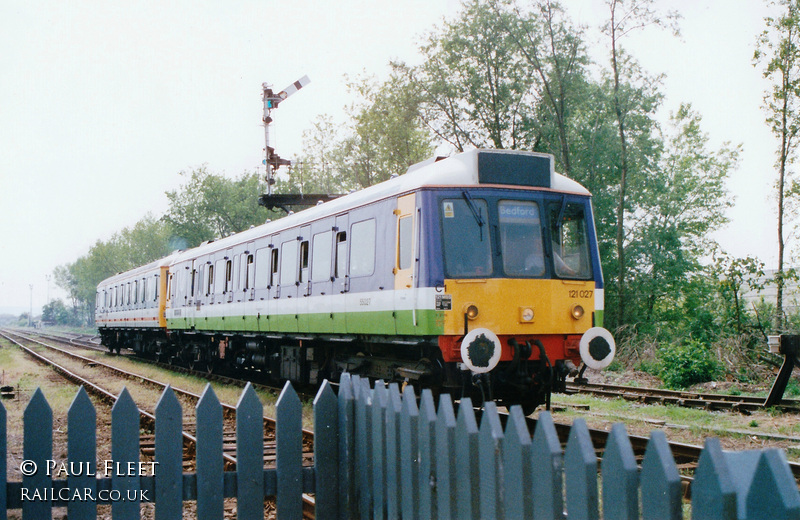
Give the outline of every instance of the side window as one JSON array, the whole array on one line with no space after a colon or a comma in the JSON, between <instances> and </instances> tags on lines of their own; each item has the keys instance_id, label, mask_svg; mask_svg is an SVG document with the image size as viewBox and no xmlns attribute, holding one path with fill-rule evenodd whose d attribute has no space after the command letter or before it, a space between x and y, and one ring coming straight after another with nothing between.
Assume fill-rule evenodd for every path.
<instances>
[{"instance_id":1,"label":"side window","mask_svg":"<svg viewBox=\"0 0 800 520\"><path fill-rule=\"evenodd\" d=\"M246 257L245 266L245 274L244 289L249 289L254 287L254 255L249 253Z\"/></svg>"},{"instance_id":2,"label":"side window","mask_svg":"<svg viewBox=\"0 0 800 520\"><path fill-rule=\"evenodd\" d=\"M142 278L140 285L139 298L139 302L143 303L146 302L146 278Z\"/></svg>"},{"instance_id":3,"label":"side window","mask_svg":"<svg viewBox=\"0 0 800 520\"><path fill-rule=\"evenodd\" d=\"M280 285L284 286L293 284L297 282L298 250L298 242L295 240L283 242L281 249L280 280Z\"/></svg>"},{"instance_id":4,"label":"side window","mask_svg":"<svg viewBox=\"0 0 800 520\"><path fill-rule=\"evenodd\" d=\"M126 285L125 304L130 306L131 302L131 284L129 281Z\"/></svg>"},{"instance_id":5,"label":"side window","mask_svg":"<svg viewBox=\"0 0 800 520\"><path fill-rule=\"evenodd\" d=\"M407 216L399 219L398 230L398 255L397 264L398 268L402 270L410 268L412 264L412 243L413 221L411 216Z\"/></svg>"},{"instance_id":6,"label":"side window","mask_svg":"<svg viewBox=\"0 0 800 520\"><path fill-rule=\"evenodd\" d=\"M308 282L309 255L309 243L307 240L301 242L300 247L300 261L299 276L298 278L300 282Z\"/></svg>"},{"instance_id":7,"label":"side window","mask_svg":"<svg viewBox=\"0 0 800 520\"><path fill-rule=\"evenodd\" d=\"M225 266L226 262L223 258L215 262L214 267L215 275L214 290L214 294L222 294L226 286L226 273Z\"/></svg>"},{"instance_id":8,"label":"side window","mask_svg":"<svg viewBox=\"0 0 800 520\"><path fill-rule=\"evenodd\" d=\"M371 219L353 224L351 229L350 270L351 277L366 276L370 275L374 272L375 260L375 247L376 243L375 228L375 220Z\"/></svg>"},{"instance_id":9,"label":"side window","mask_svg":"<svg viewBox=\"0 0 800 520\"><path fill-rule=\"evenodd\" d=\"M270 283L269 281L270 286L276 285L278 278L278 249L274 247L271 251L271 258L270 279Z\"/></svg>"},{"instance_id":10,"label":"side window","mask_svg":"<svg viewBox=\"0 0 800 520\"><path fill-rule=\"evenodd\" d=\"M255 276L254 287L259 289L267 287L269 278L270 266L269 267L270 251L268 248L261 248L256 251L255 258Z\"/></svg>"},{"instance_id":11,"label":"side window","mask_svg":"<svg viewBox=\"0 0 800 520\"><path fill-rule=\"evenodd\" d=\"M335 276L337 279L346 275L346 266L347 236L346 232L342 231L337 233L336 238L336 256L334 264L335 270Z\"/></svg>"},{"instance_id":12,"label":"side window","mask_svg":"<svg viewBox=\"0 0 800 520\"><path fill-rule=\"evenodd\" d=\"M159 294L159 275L155 275L154 278L153 284L154 288L154 296L153 300L158 302Z\"/></svg>"},{"instance_id":13,"label":"side window","mask_svg":"<svg viewBox=\"0 0 800 520\"><path fill-rule=\"evenodd\" d=\"M312 249L311 278L312 282L330 281L331 273L331 259L333 231L316 234L313 238Z\"/></svg>"},{"instance_id":14,"label":"side window","mask_svg":"<svg viewBox=\"0 0 800 520\"><path fill-rule=\"evenodd\" d=\"M138 303L138 292L139 284L137 279L133 283L133 303L136 304Z\"/></svg>"},{"instance_id":15,"label":"side window","mask_svg":"<svg viewBox=\"0 0 800 520\"><path fill-rule=\"evenodd\" d=\"M214 264L208 264L207 271L208 275L207 280L206 295L213 294L214 284Z\"/></svg>"},{"instance_id":16,"label":"side window","mask_svg":"<svg viewBox=\"0 0 800 520\"><path fill-rule=\"evenodd\" d=\"M232 262L230 259L225 261L225 283L223 293L226 293L233 290L232 266Z\"/></svg>"}]
</instances>

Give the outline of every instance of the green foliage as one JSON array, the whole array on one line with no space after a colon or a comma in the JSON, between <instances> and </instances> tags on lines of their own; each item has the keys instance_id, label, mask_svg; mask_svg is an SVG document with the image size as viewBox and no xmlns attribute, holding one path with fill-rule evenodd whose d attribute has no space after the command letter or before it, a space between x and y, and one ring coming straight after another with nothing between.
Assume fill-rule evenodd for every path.
<instances>
[{"instance_id":1,"label":"green foliage","mask_svg":"<svg viewBox=\"0 0 800 520\"><path fill-rule=\"evenodd\" d=\"M215 239L245 230L252 226L262 224L271 215L265 208L258 206L258 195L265 191L256 173L244 173L236 179L231 179L221 174L209 172L205 166L189 172L180 172L186 180L180 189L166 192L170 205L164 219L173 234L171 238L173 247L178 250L194 247L205 241Z\"/></svg>"},{"instance_id":2,"label":"green foliage","mask_svg":"<svg viewBox=\"0 0 800 520\"><path fill-rule=\"evenodd\" d=\"M659 359L661 367L660 374L666 386L675 389L686 388L694 384L710 381L719 373L721 369L712 351L703 343L691 340L686 342L662 347L659 352Z\"/></svg>"},{"instance_id":3,"label":"green foliage","mask_svg":"<svg viewBox=\"0 0 800 520\"><path fill-rule=\"evenodd\" d=\"M429 158L433 152L432 137L420 118L420 99L401 66L393 65L389 78L381 83L372 75L361 75L348 85L356 101L346 108L349 118L348 123L336 124L328 115L321 115L314 122L312 128L303 133L303 154L293 160L294 164L287 175L280 175L275 190L280 193L328 194L345 193L384 181L395 175L403 175L410 166Z\"/></svg>"},{"instance_id":4,"label":"green foliage","mask_svg":"<svg viewBox=\"0 0 800 520\"><path fill-rule=\"evenodd\" d=\"M56 284L67 292L72 302L73 324L93 324L96 289L98 283L109 276L145 264L169 254L172 250L170 229L165 223L148 214L131 228L125 228L120 232L115 234L106 242L98 240L88 253L70 264L59 266L53 271Z\"/></svg>"},{"instance_id":5,"label":"green foliage","mask_svg":"<svg viewBox=\"0 0 800 520\"><path fill-rule=\"evenodd\" d=\"M80 323L73 308L73 310L68 309L64 302L59 299L56 299L43 306L41 320L52 325L76 325Z\"/></svg>"},{"instance_id":6,"label":"green foliage","mask_svg":"<svg viewBox=\"0 0 800 520\"><path fill-rule=\"evenodd\" d=\"M653 360L641 360L636 368L638 370L656 376L660 375L660 366L658 362Z\"/></svg>"},{"instance_id":7,"label":"green foliage","mask_svg":"<svg viewBox=\"0 0 800 520\"><path fill-rule=\"evenodd\" d=\"M482 147L503 148L532 147L525 127L532 127L533 111L537 101L532 87L535 77L524 59L509 29L515 24L514 13L507 9L498 9L489 2L480 0L466 0L457 19L446 23L429 34L420 49L423 59L421 66L411 68L403 67L413 90L421 96L421 117L437 138L452 145L458 151Z\"/></svg>"},{"instance_id":8,"label":"green foliage","mask_svg":"<svg viewBox=\"0 0 800 520\"><path fill-rule=\"evenodd\" d=\"M784 394L790 397L795 397L800 396L800 382L798 382L796 378L791 378L787 384Z\"/></svg>"}]
</instances>

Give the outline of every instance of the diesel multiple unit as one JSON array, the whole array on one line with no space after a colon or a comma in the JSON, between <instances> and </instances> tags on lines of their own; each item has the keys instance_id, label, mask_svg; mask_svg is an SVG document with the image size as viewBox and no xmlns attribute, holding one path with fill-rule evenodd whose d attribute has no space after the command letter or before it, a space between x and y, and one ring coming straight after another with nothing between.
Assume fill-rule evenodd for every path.
<instances>
[{"instance_id":1,"label":"diesel multiple unit","mask_svg":"<svg viewBox=\"0 0 800 520\"><path fill-rule=\"evenodd\" d=\"M141 355L212 371L220 369L262 372L272 378L310 384L348 372L388 381L403 381L459 395L473 395L533 407L545 401L551 391L561 389L567 376L574 376L581 362L595 370L607 366L614 357L614 340L603 327L603 281L589 192L577 183L554 172L552 156L518 151L476 150L415 165L405 175L225 238L207 243L107 279L98 286L96 320L105 345L113 351L128 347Z\"/></svg>"}]
</instances>

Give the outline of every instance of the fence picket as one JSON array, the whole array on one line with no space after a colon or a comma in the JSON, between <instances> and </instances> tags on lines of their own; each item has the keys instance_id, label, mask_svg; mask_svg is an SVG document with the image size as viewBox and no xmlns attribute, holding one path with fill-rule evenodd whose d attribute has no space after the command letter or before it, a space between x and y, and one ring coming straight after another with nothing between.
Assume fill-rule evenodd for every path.
<instances>
[{"instance_id":1,"label":"fence picket","mask_svg":"<svg viewBox=\"0 0 800 520\"><path fill-rule=\"evenodd\" d=\"M479 445L480 511L482 519L504 518L503 499L505 492L503 486L503 458L502 453L503 433L497 409L496 403L492 402L485 403L479 431Z\"/></svg>"},{"instance_id":2,"label":"fence picket","mask_svg":"<svg viewBox=\"0 0 800 520\"><path fill-rule=\"evenodd\" d=\"M624 424L618 423L613 425L605 445L604 455L601 463L604 518L619 520L637 520L639 516L638 491L639 486L637 464Z\"/></svg>"},{"instance_id":3,"label":"fence picket","mask_svg":"<svg viewBox=\"0 0 800 520\"><path fill-rule=\"evenodd\" d=\"M597 459L584 419L575 420L563 454L550 413L540 412L533 439L520 406L511 407L504 432L495 402L485 403L479 428L470 398L463 398L457 418L449 395L441 395L437 412L431 391L423 391L418 404L411 385L400 393L397 383L370 388L367 378L344 376L337 397L329 383L324 382L314 401L315 465L313 472L302 467L302 405L292 386L287 383L277 401L276 470L263 469L263 407L251 384L246 385L237 405L237 474L224 475L222 407L208 384L196 408L198 445L196 474L182 475L182 409L172 389L167 386L156 405L155 477L139 478L139 412L127 389L123 389L111 412L111 467L96 468L96 412L84 388L78 390L68 412L67 461L73 476L51 471L53 456L52 411L40 388L33 394L23 414L23 459L36 463L40 471L17 482L7 482L8 431L5 406L0 404L0 518L6 520L8 507L21 508L23 520L50 518L54 506L53 493L65 489L111 490L112 517L122 520L140 518L141 492L154 492L156 519L181 519L184 500L197 499L197 518L222 520L224 497L237 496L237 519L263 519L265 491L276 494L278 518L302 518L302 493L316 493L319 520L338 518L531 518L538 520L564 517L564 499L569 519L599 519ZM718 439L707 439L692 486L692 518L757 520L763 518L800 520L800 496L783 451L774 449L723 453ZM664 433L652 432L639 475L625 426L615 424L606 442L602 465L604 519L681 519L682 502L680 477ZM96 502L64 499L57 493L58 507L66 500L69 518L89 520L97 515Z\"/></svg>"},{"instance_id":4,"label":"fence picket","mask_svg":"<svg viewBox=\"0 0 800 520\"><path fill-rule=\"evenodd\" d=\"M196 407L196 423L197 437L196 460L197 486L197 517L212 520L222 520L224 513L224 472L223 449L223 416L222 407L211 386L208 382Z\"/></svg>"},{"instance_id":5,"label":"fence picket","mask_svg":"<svg viewBox=\"0 0 800 520\"><path fill-rule=\"evenodd\" d=\"M437 477L436 484L437 509L438 517L443 519L454 518L456 514L457 486L455 457L456 435L456 420L451 397L446 394L440 394L437 416L435 444Z\"/></svg>"},{"instance_id":6,"label":"fence picket","mask_svg":"<svg viewBox=\"0 0 800 520\"><path fill-rule=\"evenodd\" d=\"M332 520L338 517L338 468L339 464L338 449L338 404L336 396L329 382L325 379L314 400L314 423L315 427L314 450L316 508L315 515L318 520Z\"/></svg>"},{"instance_id":7,"label":"fence picket","mask_svg":"<svg viewBox=\"0 0 800 520\"><path fill-rule=\"evenodd\" d=\"M0 403L0 520L7 520L7 469L7 412L1 401Z\"/></svg>"},{"instance_id":8,"label":"fence picket","mask_svg":"<svg viewBox=\"0 0 800 520\"><path fill-rule=\"evenodd\" d=\"M111 470L112 476L112 489L125 499L112 501L112 515L115 520L131 520L140 518L140 484L139 475L128 475L126 470L128 462L138 462L140 447L139 430L140 418L138 409L126 387L124 387L112 408L112 448L111 453L114 466Z\"/></svg>"},{"instance_id":9,"label":"fence picket","mask_svg":"<svg viewBox=\"0 0 800 520\"><path fill-rule=\"evenodd\" d=\"M373 511L374 517L380 519L384 518L385 512L386 488L385 441L386 416L388 404L388 392L383 381L377 381L372 392L371 420L372 430L372 481Z\"/></svg>"},{"instance_id":10,"label":"fence picket","mask_svg":"<svg viewBox=\"0 0 800 520\"><path fill-rule=\"evenodd\" d=\"M371 506L372 502L372 487L371 476L372 472L371 441L371 397L372 391L369 386L369 381L365 377L354 381L355 396L356 444L356 462L358 482L357 494L361 516L365 520L372 518Z\"/></svg>"},{"instance_id":11,"label":"fence picket","mask_svg":"<svg viewBox=\"0 0 800 520\"><path fill-rule=\"evenodd\" d=\"M23 413L23 459L27 461L34 461L39 469L34 475L23 475L23 487L27 489L30 497L34 497L36 493L44 494L48 490L52 488L52 477L44 470L48 460L52 460L53 421L52 416L52 411L40 388L37 388ZM22 508L22 515L24 520L36 520L51 517L51 504L49 500L39 499L34 498L23 501Z\"/></svg>"},{"instance_id":12,"label":"fence picket","mask_svg":"<svg viewBox=\"0 0 800 520\"><path fill-rule=\"evenodd\" d=\"M436 472L435 447L435 432L437 417L432 392L428 389L424 389L421 394L419 410L419 425L418 429L419 441L419 491L417 500L419 516L423 519L436 518L436 497L435 492Z\"/></svg>"},{"instance_id":13,"label":"fence picket","mask_svg":"<svg viewBox=\"0 0 800 520\"><path fill-rule=\"evenodd\" d=\"M524 414L520 406L516 405L510 408L503 441L503 461L504 467L503 478L504 498L505 496L504 509L505 518L514 519L533 518L533 507L532 492L535 488L532 479L531 451L532 447L531 437L526 423ZM545 457L543 466L547 466Z\"/></svg>"},{"instance_id":14,"label":"fence picket","mask_svg":"<svg viewBox=\"0 0 800 520\"><path fill-rule=\"evenodd\" d=\"M462 398L460 402L455 433L455 451L457 502L456 516L461 519L471 518L476 520L480 518L479 485L479 463L478 440L479 433L472 404L470 398Z\"/></svg>"},{"instance_id":15,"label":"fence picket","mask_svg":"<svg viewBox=\"0 0 800 520\"><path fill-rule=\"evenodd\" d=\"M240 397L236 407L237 509L237 518L241 520L263 520L264 484L263 458L264 452L263 443L264 437L263 414L263 406L255 392L252 384L248 382Z\"/></svg>"},{"instance_id":16,"label":"fence picket","mask_svg":"<svg viewBox=\"0 0 800 520\"><path fill-rule=\"evenodd\" d=\"M386 456L386 512L389 518L399 518L400 514L402 501L400 479L400 416L402 409L402 401L397 383L391 383L388 387L388 404L386 414L386 446L385 450Z\"/></svg>"},{"instance_id":17,"label":"fence picket","mask_svg":"<svg viewBox=\"0 0 800 520\"><path fill-rule=\"evenodd\" d=\"M565 463L565 471L567 510L570 520L595 520L599 519L598 504L597 479L597 462L595 452L585 420L576 418L571 428L564 457Z\"/></svg>"},{"instance_id":18,"label":"fence picket","mask_svg":"<svg viewBox=\"0 0 800 520\"><path fill-rule=\"evenodd\" d=\"M303 487L302 464L302 405L298 396L291 384L287 381L276 403L276 465L277 483L276 514L279 519L302 519L303 507L302 497Z\"/></svg>"},{"instance_id":19,"label":"fence picket","mask_svg":"<svg viewBox=\"0 0 800 520\"><path fill-rule=\"evenodd\" d=\"M76 475L70 474L67 478L69 488L75 490L88 490L94 496L96 489L96 418L96 411L85 389L81 386L75 396L68 410L67 425L68 438L67 443L67 458L70 463L79 463L81 468ZM97 506L94 500L70 500L67 506L69 520L91 520L97 518Z\"/></svg>"},{"instance_id":20,"label":"fence picket","mask_svg":"<svg viewBox=\"0 0 800 520\"><path fill-rule=\"evenodd\" d=\"M719 438L710 438L705 441L704 448L699 459L692 487L692 518L708 520L732 520L737 518L737 499L735 486L720 445Z\"/></svg>"},{"instance_id":21,"label":"fence picket","mask_svg":"<svg viewBox=\"0 0 800 520\"><path fill-rule=\"evenodd\" d=\"M761 452L750 487L746 495L746 518L750 520L757 519L800 519L800 495L783 452L776 449L766 449Z\"/></svg>"},{"instance_id":22,"label":"fence picket","mask_svg":"<svg viewBox=\"0 0 800 520\"><path fill-rule=\"evenodd\" d=\"M642 520L680 520L682 516L681 480L665 434L660 430L654 430L650 436L642 463L640 480L642 503Z\"/></svg>"},{"instance_id":23,"label":"fence picket","mask_svg":"<svg viewBox=\"0 0 800 520\"><path fill-rule=\"evenodd\" d=\"M339 512L341 520L348 520L356 504L355 500L354 471L354 449L355 445L354 428L354 397L350 374L346 373L340 377L338 400L339 442L339 488L340 492L339 501Z\"/></svg>"},{"instance_id":24,"label":"fence picket","mask_svg":"<svg viewBox=\"0 0 800 520\"><path fill-rule=\"evenodd\" d=\"M417 520L419 516L416 503L419 495L419 411L413 386L407 385L403 391L402 408L400 416L400 448L402 512L403 519Z\"/></svg>"},{"instance_id":25,"label":"fence picket","mask_svg":"<svg viewBox=\"0 0 800 520\"><path fill-rule=\"evenodd\" d=\"M560 518L563 514L564 507L563 500L563 469L564 461L560 441L553 422L551 412L544 411L539 414L531 446L532 459L526 459L525 463L531 465L534 469L532 478L533 484L533 519L545 519Z\"/></svg>"},{"instance_id":26,"label":"fence picket","mask_svg":"<svg viewBox=\"0 0 800 520\"><path fill-rule=\"evenodd\" d=\"M155 520L181 520L183 507L182 494L183 485L182 468L183 451L182 446L182 408L169 384L164 390L155 408L156 423L155 428L155 458L159 463L156 473L158 477L158 485L155 490Z\"/></svg>"}]
</instances>

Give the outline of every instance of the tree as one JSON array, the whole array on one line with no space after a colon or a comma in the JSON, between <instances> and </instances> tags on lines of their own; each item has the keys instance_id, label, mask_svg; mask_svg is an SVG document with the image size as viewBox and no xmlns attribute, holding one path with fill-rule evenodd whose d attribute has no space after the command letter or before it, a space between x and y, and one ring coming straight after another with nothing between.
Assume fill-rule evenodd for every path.
<instances>
[{"instance_id":1,"label":"tree","mask_svg":"<svg viewBox=\"0 0 800 520\"><path fill-rule=\"evenodd\" d=\"M701 118L688 104L684 104L672 115L670 127L657 163L649 171L649 175L636 184L637 207L631 214L631 233L629 245L631 293L636 296L630 298L631 319L652 326L660 323L677 321L681 318L673 313L682 306L682 296L693 277L705 275L701 263L702 253L713 249L714 244L708 236L726 222L725 210L733 204L724 184L730 173L738 164L740 147L733 147L726 143L718 150L709 150L708 137L701 129Z\"/></svg>"},{"instance_id":2,"label":"tree","mask_svg":"<svg viewBox=\"0 0 800 520\"><path fill-rule=\"evenodd\" d=\"M42 313L42 321L58 325L74 325L78 324L74 320L73 315L61 299L56 299L43 306Z\"/></svg>"},{"instance_id":3,"label":"tree","mask_svg":"<svg viewBox=\"0 0 800 520\"><path fill-rule=\"evenodd\" d=\"M795 181L788 167L795 161L797 149L798 119L800 115L798 104L800 97L800 2L796 0L782 0L772 3L784 10L778 18L770 17L765 18L766 28L758 38L758 46L754 54L754 65L764 64L763 75L770 83L770 87L764 96L764 108L767 114L767 123L779 142L776 158L778 177L776 185L777 203L778 268L775 277L777 288L775 324L776 330L782 331L784 322L783 304L785 248L786 242L784 227L788 189Z\"/></svg>"},{"instance_id":4,"label":"tree","mask_svg":"<svg viewBox=\"0 0 800 520\"><path fill-rule=\"evenodd\" d=\"M630 98L626 94L637 90L624 88L623 76L632 69L630 59L620 46L620 40L631 32L650 25L662 25L663 21L653 9L654 0L629 0L625 9L626 0L606 0L610 13L610 18L604 29L610 41L611 69L613 80L613 108L617 124L620 147L618 203L616 210L616 239L618 296L617 301L617 323L625 323L625 308L627 296L625 290L626 270L625 247L625 212L629 173L628 140L627 118L630 112ZM676 20L678 16L673 14L670 19Z\"/></svg>"},{"instance_id":5,"label":"tree","mask_svg":"<svg viewBox=\"0 0 800 520\"><path fill-rule=\"evenodd\" d=\"M393 175L403 175L410 166L428 158L433 152L430 135L420 124L420 98L398 70L394 69L386 82L379 83L372 77L363 77L350 84L350 89L360 101L353 104L350 109L353 124L349 135L342 140L339 156L341 170L350 185L363 188L388 179Z\"/></svg>"},{"instance_id":6,"label":"tree","mask_svg":"<svg viewBox=\"0 0 800 520\"><path fill-rule=\"evenodd\" d=\"M173 244L178 245L180 249L196 246L205 241L215 239L245 230L252 226L261 224L273 214L258 205L258 195L263 192L258 174L245 172L238 179L230 179L222 175L209 172L205 166L189 172L180 172L187 179L181 189L167 192L170 205L164 219L174 233Z\"/></svg>"},{"instance_id":7,"label":"tree","mask_svg":"<svg viewBox=\"0 0 800 520\"><path fill-rule=\"evenodd\" d=\"M292 161L292 166L287 176L280 176L277 180L275 191L279 193L324 194L339 194L348 192L356 187L352 181L344 176L342 165L342 145L340 135L346 131L345 125L335 123L330 115L320 115L312 123L312 127L303 132L303 153Z\"/></svg>"},{"instance_id":8,"label":"tree","mask_svg":"<svg viewBox=\"0 0 800 520\"><path fill-rule=\"evenodd\" d=\"M405 173L410 166L428 158L433 152L432 137L420 120L420 98L404 75L403 67L392 63L392 70L388 79L380 83L374 76L364 75L349 83L349 89L356 101L348 106L349 121L341 125L335 124L329 116L320 116L304 134L302 155L296 159L288 177L280 178L275 191L283 193L344 193L371 185Z\"/></svg>"},{"instance_id":9,"label":"tree","mask_svg":"<svg viewBox=\"0 0 800 520\"><path fill-rule=\"evenodd\" d=\"M74 323L93 323L96 288L99 282L113 275L153 261L168 255L173 249L171 240L172 235L168 225L163 221L148 214L133 226L115 234L106 242L98 240L88 253L70 264L59 266L54 270L54 279L57 285L66 291L71 300Z\"/></svg>"},{"instance_id":10,"label":"tree","mask_svg":"<svg viewBox=\"0 0 800 520\"><path fill-rule=\"evenodd\" d=\"M713 268L713 274L718 281L721 293L724 299L729 302L728 308L732 310L733 317L735 321L737 334L743 334L743 315L744 314L742 293L746 290L762 291L764 287L764 264L756 258L749 256L742 258L735 258L723 253L716 256Z\"/></svg>"},{"instance_id":11,"label":"tree","mask_svg":"<svg viewBox=\"0 0 800 520\"><path fill-rule=\"evenodd\" d=\"M471 148L491 147L496 148L533 148L532 143L525 141L526 121L530 121L535 100L531 88L533 77L508 29L516 23L511 12L494 9L481 0L467 0L457 21L445 23L439 31L430 33L420 50L423 57L423 64L415 68L403 67L407 79L421 98L421 118L436 137L450 144L459 152Z\"/></svg>"},{"instance_id":12,"label":"tree","mask_svg":"<svg viewBox=\"0 0 800 520\"><path fill-rule=\"evenodd\" d=\"M505 27L511 40L515 43L523 59L535 76L535 88L539 99L536 108L535 116L525 122L538 126L537 134L546 134L547 124L551 122L558 144L556 156L559 160L562 172L568 176L572 176L571 155L570 149L571 117L586 84L585 69L589 61L583 41L583 29L572 25L560 4L549 0L540 0L535 3L533 13L524 13L515 3L501 9L500 4L493 4L500 24L511 24ZM509 10L513 16L507 16Z\"/></svg>"}]
</instances>

